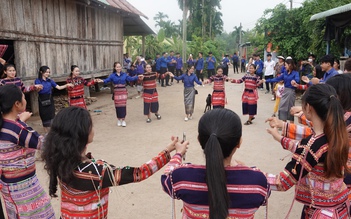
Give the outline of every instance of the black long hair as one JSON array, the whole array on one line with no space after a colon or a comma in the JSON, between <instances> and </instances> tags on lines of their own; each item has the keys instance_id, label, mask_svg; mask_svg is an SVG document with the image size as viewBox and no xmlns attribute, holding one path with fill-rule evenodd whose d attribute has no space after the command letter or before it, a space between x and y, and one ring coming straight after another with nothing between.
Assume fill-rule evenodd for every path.
<instances>
[{"instance_id":1,"label":"black long hair","mask_svg":"<svg viewBox=\"0 0 351 219\"><path fill-rule=\"evenodd\" d=\"M327 80L326 83L327 84L331 85L335 89L342 106L345 112L346 111L351 112L351 74L338 74L340 75L336 75Z\"/></svg>"},{"instance_id":2,"label":"black long hair","mask_svg":"<svg viewBox=\"0 0 351 219\"><path fill-rule=\"evenodd\" d=\"M68 184L70 183L74 175L73 173L75 168L82 162L82 154L88 142L89 135L92 129L92 122L91 117L88 111L79 107L68 107L59 112L54 119L49 132L45 139L42 157L45 162L45 167L50 177L49 192L50 196L56 196L57 186L57 178Z\"/></svg>"},{"instance_id":3,"label":"black long hair","mask_svg":"<svg viewBox=\"0 0 351 219\"><path fill-rule=\"evenodd\" d=\"M78 67L77 65L71 65L71 66L70 70L71 68L70 78L74 79L73 78L73 72L75 68L79 68Z\"/></svg>"},{"instance_id":4,"label":"black long hair","mask_svg":"<svg viewBox=\"0 0 351 219\"><path fill-rule=\"evenodd\" d=\"M11 67L15 68L15 66L13 64L7 63L2 67L1 72L1 77L0 78L5 78L6 77L5 72L5 70L6 72L9 67Z\"/></svg>"},{"instance_id":5,"label":"black long hair","mask_svg":"<svg viewBox=\"0 0 351 219\"><path fill-rule=\"evenodd\" d=\"M39 69L38 73L38 77L36 77L40 80L42 80L42 76L44 72L45 73L48 69L51 69L47 66L41 66Z\"/></svg>"},{"instance_id":6,"label":"black long hair","mask_svg":"<svg viewBox=\"0 0 351 219\"><path fill-rule=\"evenodd\" d=\"M242 134L242 127L240 119L238 115L229 109L215 109L205 113L201 118L198 125L198 139L202 148L204 151L206 159L206 181L208 188L210 219L223 219L227 217L230 203L229 196L227 189L227 183L225 169L223 164L223 160L231 155L233 150L240 142Z\"/></svg>"},{"instance_id":7,"label":"black long hair","mask_svg":"<svg viewBox=\"0 0 351 219\"><path fill-rule=\"evenodd\" d=\"M23 93L22 92L16 85L12 84L5 84L7 85L0 86L0 129L2 128L3 122L3 115L6 114L10 113L14 105L17 101L22 102Z\"/></svg>"},{"instance_id":8,"label":"black long hair","mask_svg":"<svg viewBox=\"0 0 351 219\"><path fill-rule=\"evenodd\" d=\"M337 98L337 94L334 88L327 84L317 84L308 88L302 98L302 104L304 108L308 103L316 112L318 116L324 123L324 134L326 135L328 143L328 152L324 163L325 177L334 177L343 178L343 170L348 173L347 161L348 157L349 145L348 135L344 119L344 111L341 104L339 99Z\"/></svg>"}]
</instances>

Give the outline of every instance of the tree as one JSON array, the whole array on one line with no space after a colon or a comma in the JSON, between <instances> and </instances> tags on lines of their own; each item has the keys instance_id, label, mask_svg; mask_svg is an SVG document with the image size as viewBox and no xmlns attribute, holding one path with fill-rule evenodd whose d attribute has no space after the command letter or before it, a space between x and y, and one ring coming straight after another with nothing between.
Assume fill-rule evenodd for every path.
<instances>
[{"instance_id":1,"label":"tree","mask_svg":"<svg viewBox=\"0 0 351 219\"><path fill-rule=\"evenodd\" d=\"M158 27L156 26L162 27L163 25L164 19L169 17L167 16L169 15L167 15L162 12L158 12L158 15L157 13L153 19L156 21L155 27Z\"/></svg>"}]
</instances>

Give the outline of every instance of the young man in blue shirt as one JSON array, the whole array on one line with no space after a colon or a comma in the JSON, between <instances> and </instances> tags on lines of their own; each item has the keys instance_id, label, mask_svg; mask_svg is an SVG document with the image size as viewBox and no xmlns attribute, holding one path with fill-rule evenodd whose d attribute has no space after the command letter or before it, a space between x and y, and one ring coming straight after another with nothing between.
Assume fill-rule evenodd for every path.
<instances>
[{"instance_id":1,"label":"young man in blue shirt","mask_svg":"<svg viewBox=\"0 0 351 219\"><path fill-rule=\"evenodd\" d=\"M215 75L215 68L216 60L214 56L213 58L212 52L209 52L208 55L209 55L206 60L207 66L207 76L210 77L213 75Z\"/></svg>"},{"instance_id":2,"label":"young man in blue shirt","mask_svg":"<svg viewBox=\"0 0 351 219\"><path fill-rule=\"evenodd\" d=\"M167 72L167 65L168 61L167 60L167 55L168 55L165 51L164 53L163 51L162 56L160 59L160 77L162 78L161 81L161 86L164 87L169 86L168 84L169 80L169 76L167 74L166 79L166 86L164 83L165 79L161 76Z\"/></svg>"},{"instance_id":3,"label":"young man in blue shirt","mask_svg":"<svg viewBox=\"0 0 351 219\"><path fill-rule=\"evenodd\" d=\"M239 57L238 57L236 52L235 52L232 58L234 73L235 75L235 71L238 75L239 74L238 67Z\"/></svg>"},{"instance_id":4,"label":"young man in blue shirt","mask_svg":"<svg viewBox=\"0 0 351 219\"><path fill-rule=\"evenodd\" d=\"M172 73L173 74L175 73L176 61L175 57L174 56L174 51L170 51L170 55L167 58L167 60L168 64L167 62L168 71ZM173 79L172 77L171 80L171 84L166 83L168 84L165 85L168 86L172 85ZM167 74L166 78L167 76L169 81L169 77L168 75ZM165 80L167 81L167 79Z\"/></svg>"},{"instance_id":5,"label":"young man in blue shirt","mask_svg":"<svg viewBox=\"0 0 351 219\"><path fill-rule=\"evenodd\" d=\"M183 63L183 61L181 57L180 58L180 54L178 51L176 54L176 59L175 57L176 63L176 76L178 76L182 75ZM179 81L176 82L179 83Z\"/></svg>"},{"instance_id":6,"label":"young man in blue shirt","mask_svg":"<svg viewBox=\"0 0 351 219\"><path fill-rule=\"evenodd\" d=\"M204 81L203 74L203 68L204 66L203 53L201 52L198 53L198 58L196 62L196 76L199 77L197 78L203 82Z\"/></svg>"},{"instance_id":7,"label":"young man in blue shirt","mask_svg":"<svg viewBox=\"0 0 351 219\"><path fill-rule=\"evenodd\" d=\"M228 76L228 70L230 62L229 57L228 59L229 55L227 53L222 60L223 74L227 76Z\"/></svg>"},{"instance_id":8,"label":"young man in blue shirt","mask_svg":"<svg viewBox=\"0 0 351 219\"><path fill-rule=\"evenodd\" d=\"M260 77L260 80L262 80L263 72L264 64L260 58L260 55L259 54L255 54L254 56L255 60L256 70L256 75ZM263 84L261 84L260 86L259 84L259 89L262 90L263 90Z\"/></svg>"}]
</instances>

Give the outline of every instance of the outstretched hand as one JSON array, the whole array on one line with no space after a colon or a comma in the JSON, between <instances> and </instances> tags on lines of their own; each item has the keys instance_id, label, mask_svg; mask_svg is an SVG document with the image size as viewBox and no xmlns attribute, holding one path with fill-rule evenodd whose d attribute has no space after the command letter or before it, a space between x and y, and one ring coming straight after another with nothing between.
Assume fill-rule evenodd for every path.
<instances>
[{"instance_id":1,"label":"outstretched hand","mask_svg":"<svg viewBox=\"0 0 351 219\"><path fill-rule=\"evenodd\" d=\"M273 128L267 128L267 132L272 135L272 136L275 140L279 142L280 141L282 137L280 133L279 133L277 128L275 127Z\"/></svg>"},{"instance_id":2,"label":"outstretched hand","mask_svg":"<svg viewBox=\"0 0 351 219\"><path fill-rule=\"evenodd\" d=\"M20 121L21 120L22 122L26 122L32 115L32 114L33 113L29 112L26 111L18 115Z\"/></svg>"},{"instance_id":3,"label":"outstretched hand","mask_svg":"<svg viewBox=\"0 0 351 219\"><path fill-rule=\"evenodd\" d=\"M269 122L270 127L273 128L283 128L284 124L284 122L275 117L271 117L269 118L265 121L266 123Z\"/></svg>"}]
</instances>

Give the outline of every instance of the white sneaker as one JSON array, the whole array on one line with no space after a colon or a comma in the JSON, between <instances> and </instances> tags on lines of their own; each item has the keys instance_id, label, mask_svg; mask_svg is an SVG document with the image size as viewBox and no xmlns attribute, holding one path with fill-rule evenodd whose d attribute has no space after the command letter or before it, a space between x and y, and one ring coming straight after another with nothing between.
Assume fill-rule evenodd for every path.
<instances>
[{"instance_id":1,"label":"white sneaker","mask_svg":"<svg viewBox=\"0 0 351 219\"><path fill-rule=\"evenodd\" d=\"M122 122L122 127L126 127L126 123L124 119Z\"/></svg>"},{"instance_id":2,"label":"white sneaker","mask_svg":"<svg viewBox=\"0 0 351 219\"><path fill-rule=\"evenodd\" d=\"M188 120L191 120L192 118L192 116L188 117Z\"/></svg>"},{"instance_id":3,"label":"white sneaker","mask_svg":"<svg viewBox=\"0 0 351 219\"><path fill-rule=\"evenodd\" d=\"M122 126L122 124L121 120L118 120L117 122L117 126Z\"/></svg>"},{"instance_id":4,"label":"white sneaker","mask_svg":"<svg viewBox=\"0 0 351 219\"><path fill-rule=\"evenodd\" d=\"M139 95L134 98L136 99L140 98L140 95Z\"/></svg>"},{"instance_id":5,"label":"white sneaker","mask_svg":"<svg viewBox=\"0 0 351 219\"><path fill-rule=\"evenodd\" d=\"M188 121L189 120L187 116L186 118L185 116L184 121Z\"/></svg>"}]
</instances>

